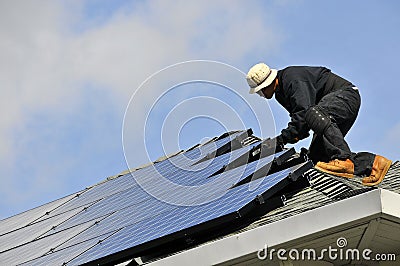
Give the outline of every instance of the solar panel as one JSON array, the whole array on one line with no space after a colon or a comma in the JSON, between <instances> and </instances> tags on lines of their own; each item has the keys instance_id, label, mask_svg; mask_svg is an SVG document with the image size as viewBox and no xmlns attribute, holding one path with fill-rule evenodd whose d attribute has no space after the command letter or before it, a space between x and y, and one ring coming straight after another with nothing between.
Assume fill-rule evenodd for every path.
<instances>
[{"instance_id":1,"label":"solar panel","mask_svg":"<svg viewBox=\"0 0 400 266\"><path fill-rule=\"evenodd\" d=\"M74 264L80 264L106 256L159 238L206 222L232 213L237 219L239 210L255 199L257 195L265 193L275 185L286 178L294 170L290 169L286 169L267 178L254 190L250 191L246 185L236 187L228 192L222 199L197 207L179 207L175 208L171 211L166 211L157 215L157 219L147 219L127 226L99 245L97 245L71 262Z\"/></svg>"},{"instance_id":2,"label":"solar panel","mask_svg":"<svg viewBox=\"0 0 400 266\"><path fill-rule=\"evenodd\" d=\"M274 162L274 158L287 158L289 151L285 150L276 154L238 165L231 164L238 159L242 160L259 142L243 147L226 145L233 139L241 139L246 132L239 131L231 133L172 157L149 166L138 169L131 174L127 174L92 187L14 217L0 221L0 260L8 265L49 265L56 261L71 265L78 265L96 260L103 262L143 253L167 242L195 235L204 228L229 228L238 217L245 217L250 209L254 207L254 200L261 195L267 200L274 196L278 191L289 183L290 172L304 170L307 165L298 165L267 176L267 170ZM207 154L216 154L219 148L218 157L199 160ZM215 174L226 165L230 165L229 170ZM253 181L255 172L259 179Z\"/></svg>"}]
</instances>

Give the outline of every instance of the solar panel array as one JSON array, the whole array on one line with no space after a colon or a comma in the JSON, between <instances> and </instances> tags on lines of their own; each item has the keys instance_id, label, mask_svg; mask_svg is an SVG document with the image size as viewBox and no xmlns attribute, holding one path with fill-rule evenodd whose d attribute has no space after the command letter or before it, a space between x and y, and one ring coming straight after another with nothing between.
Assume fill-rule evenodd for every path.
<instances>
[{"instance_id":1,"label":"solar panel array","mask_svg":"<svg viewBox=\"0 0 400 266\"><path fill-rule=\"evenodd\" d=\"M136 257L157 246L163 244L170 239L184 238L205 225L217 226L230 217L235 218L246 215L245 209L261 196L266 200L274 195L291 176L296 169L303 168L305 164L293 166L269 175L265 171L265 177L240 185L236 185L244 180L249 180L252 174L274 163L274 158L284 155L287 151L283 151L247 163L213 176L215 172L262 144L258 142L235 149L208 160L202 159L209 154L214 154L233 140L243 139L244 131L238 131L193 148L167 159L107 181L15 216L0 221L0 261L5 265L80 265L95 262L101 263ZM172 183L174 190L167 189Z\"/></svg>"}]
</instances>

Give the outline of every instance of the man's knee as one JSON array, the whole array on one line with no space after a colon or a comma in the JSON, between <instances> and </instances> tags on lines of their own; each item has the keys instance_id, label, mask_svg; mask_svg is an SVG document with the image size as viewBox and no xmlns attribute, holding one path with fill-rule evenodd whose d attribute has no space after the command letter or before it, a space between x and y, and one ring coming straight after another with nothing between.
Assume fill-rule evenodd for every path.
<instances>
[{"instance_id":1,"label":"man's knee","mask_svg":"<svg viewBox=\"0 0 400 266\"><path fill-rule=\"evenodd\" d=\"M331 120L329 116L322 110L322 108L317 105L316 106L310 107L307 111L305 115L305 120L309 127L318 135L323 135L327 127L331 124Z\"/></svg>"}]
</instances>

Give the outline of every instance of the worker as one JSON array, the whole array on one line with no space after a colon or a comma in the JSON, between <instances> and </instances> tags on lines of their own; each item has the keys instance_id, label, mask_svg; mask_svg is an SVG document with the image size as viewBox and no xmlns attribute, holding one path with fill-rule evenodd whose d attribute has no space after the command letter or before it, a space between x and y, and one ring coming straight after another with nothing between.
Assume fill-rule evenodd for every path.
<instances>
[{"instance_id":1,"label":"worker","mask_svg":"<svg viewBox=\"0 0 400 266\"><path fill-rule=\"evenodd\" d=\"M352 153L344 138L354 123L359 111L361 100L358 88L350 82L335 74L325 67L301 66L290 66L281 70L272 69L263 62L252 66L246 77L250 89L249 93L270 99L275 95L275 99L290 113L291 120L288 125L276 138L278 144L283 146L288 143L293 144L308 137L310 129L314 132L308 152L308 156L313 162L318 170L338 176L349 178L356 176L363 176L362 183L367 186L378 185L384 178L392 162L385 157L367 152Z\"/></svg>"}]
</instances>

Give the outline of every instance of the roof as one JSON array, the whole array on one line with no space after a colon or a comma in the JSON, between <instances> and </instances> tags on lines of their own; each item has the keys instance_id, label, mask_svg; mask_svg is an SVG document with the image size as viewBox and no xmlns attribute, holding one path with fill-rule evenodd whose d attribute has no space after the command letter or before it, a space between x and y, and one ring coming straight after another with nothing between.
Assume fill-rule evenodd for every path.
<instances>
[{"instance_id":1,"label":"roof","mask_svg":"<svg viewBox=\"0 0 400 266\"><path fill-rule=\"evenodd\" d=\"M271 247L323 247L335 241L339 235L346 236L350 247L371 248L377 252L390 249L400 254L400 241L399 208L392 203L400 200L400 162L394 163L383 182L378 187L364 187L358 178L346 179L320 173L313 169L303 152L297 153L292 149L277 151L269 139L262 141L252 134L251 130L244 131L240 130L226 133L207 142L159 159L152 163L122 172L86 189L12 217L0 221L0 261L12 265L76 265L81 264L96 265L124 263L135 264L139 262L153 265L169 265L179 263L204 265L212 264L243 265L268 263L257 258L257 251L266 244ZM171 181L183 186L194 185L201 187L211 181L211 185L186 196L178 192L166 193L162 189L169 184L155 179L154 168ZM192 206L182 206L183 202L163 202L151 197L144 189L156 196L163 196L164 201L173 201L181 198L191 202ZM223 191L229 191L221 197L208 198L214 194ZM174 163L182 163L187 169L176 169Z\"/></svg>"}]
</instances>

